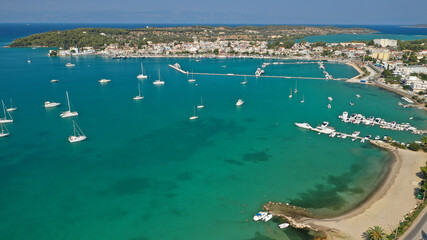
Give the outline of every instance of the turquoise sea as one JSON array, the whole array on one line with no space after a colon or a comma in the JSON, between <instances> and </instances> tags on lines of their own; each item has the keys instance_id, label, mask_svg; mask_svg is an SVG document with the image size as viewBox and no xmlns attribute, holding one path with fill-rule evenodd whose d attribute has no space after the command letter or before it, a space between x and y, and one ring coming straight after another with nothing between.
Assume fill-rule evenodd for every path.
<instances>
[{"instance_id":1,"label":"turquoise sea","mask_svg":"<svg viewBox=\"0 0 427 240\"><path fill-rule=\"evenodd\" d=\"M11 114L16 122L7 125L11 133L9 137L0 139L0 239L123 239L127 240L168 239L266 239L311 239L303 232L291 229L279 230L274 222L256 223L251 218L268 201L288 202L306 208L320 215L331 216L345 212L361 202L375 187L386 171L391 159L389 154L370 145L334 138L297 128L294 122L307 122L314 126L325 120L342 132L362 131L362 135L388 135L405 142L420 138L407 132L395 132L372 127L350 125L340 122L337 116L344 111L363 113L401 122L409 122L419 128L427 128L427 114L416 109L404 109L398 106L401 97L375 87L332 81L298 79L298 94L289 100L290 89L295 87L297 79L248 78L248 85L241 85L242 78L226 76L195 76L197 84L187 82L187 77L166 65L177 62L185 69L196 72L241 73L252 74L265 61L257 59L202 59L199 63L192 59L130 59L122 60L93 56L72 58L77 67L65 68L69 58L47 57L48 49L11 49L1 48L0 53L0 96L8 105L10 97L19 109ZM322 77L317 64L298 65L272 65L266 68L266 75L301 76ZM58 116L66 108L65 91L69 91L72 107L80 114L75 120L88 137L88 141L72 144L66 140L73 130L71 119L63 119ZM347 65L328 63L325 68L335 77L352 77L358 73ZM198 119L192 122L188 119L202 96L205 108L197 111ZM62 105L55 109L46 109L41 105L48 100L60 101ZM141 62L150 78L141 81L136 78ZM159 68L165 82L164 86L153 86ZM138 82L146 99L136 102L132 99L137 93ZM112 82L102 86L97 82L101 78L110 78ZM246 103L239 108L234 105L240 97ZM328 96L333 96L332 109L327 108ZM52 78L61 80L55 84L49 83ZM350 100L356 104L352 108L349 104ZM299 102L304 95L305 103ZM29 55L31 63L26 63Z\"/></svg>"}]
</instances>

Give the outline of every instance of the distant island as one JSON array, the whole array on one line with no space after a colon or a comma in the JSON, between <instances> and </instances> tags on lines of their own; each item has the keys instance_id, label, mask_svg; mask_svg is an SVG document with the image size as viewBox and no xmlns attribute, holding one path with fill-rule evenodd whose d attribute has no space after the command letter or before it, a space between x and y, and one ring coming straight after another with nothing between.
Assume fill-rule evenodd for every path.
<instances>
[{"instance_id":1,"label":"distant island","mask_svg":"<svg viewBox=\"0 0 427 240\"><path fill-rule=\"evenodd\" d=\"M140 46L152 43L161 43L205 41L231 40L250 41L286 41L303 38L307 36L342 34L363 34L374 33L374 30L363 28L343 28L331 26L298 26L276 25L270 25L268 26L241 26L237 27L217 26L191 26L169 27L160 28L154 27L149 27L137 29L94 28L83 28L61 31L55 30L43 33L35 34L22 38L16 39L8 47L57 47L66 49L72 47L85 47L102 48L115 43L123 46L127 45Z\"/></svg>"},{"instance_id":2,"label":"distant island","mask_svg":"<svg viewBox=\"0 0 427 240\"><path fill-rule=\"evenodd\" d=\"M410 28L427 28L427 24L415 24L417 25L403 26L401 27Z\"/></svg>"}]
</instances>

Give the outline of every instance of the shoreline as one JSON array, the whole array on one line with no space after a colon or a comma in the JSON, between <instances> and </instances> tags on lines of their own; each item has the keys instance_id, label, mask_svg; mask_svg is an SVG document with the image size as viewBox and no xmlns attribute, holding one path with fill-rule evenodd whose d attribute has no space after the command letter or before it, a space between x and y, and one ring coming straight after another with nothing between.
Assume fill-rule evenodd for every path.
<instances>
[{"instance_id":1,"label":"shoreline","mask_svg":"<svg viewBox=\"0 0 427 240\"><path fill-rule=\"evenodd\" d=\"M273 214L277 213L277 216L284 217L296 228L306 228L321 232L327 236L327 239L362 239L362 234L370 227L377 225L382 227L386 233L390 233L392 229L396 228L400 222L417 204L417 200L414 195L414 188L419 187L420 179L416 174L425 163L427 155L421 151L416 152L396 148L386 143L379 141L371 141L371 143L377 147L385 150L393 155L393 159L389 166L387 172L376 188L359 204L352 209L335 217L327 218L315 218L304 216L294 218L281 214L279 210L272 208ZM269 210L272 204L270 203L264 206Z\"/></svg>"}]
</instances>

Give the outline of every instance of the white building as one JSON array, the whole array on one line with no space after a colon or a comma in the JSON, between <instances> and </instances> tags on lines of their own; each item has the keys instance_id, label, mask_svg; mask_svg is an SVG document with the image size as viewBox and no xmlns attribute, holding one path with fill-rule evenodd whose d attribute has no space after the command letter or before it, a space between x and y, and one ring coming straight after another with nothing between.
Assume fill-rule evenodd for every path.
<instances>
[{"instance_id":1,"label":"white building","mask_svg":"<svg viewBox=\"0 0 427 240\"><path fill-rule=\"evenodd\" d=\"M374 44L379 45L382 47L396 47L397 45L397 40L389 39L374 39Z\"/></svg>"}]
</instances>

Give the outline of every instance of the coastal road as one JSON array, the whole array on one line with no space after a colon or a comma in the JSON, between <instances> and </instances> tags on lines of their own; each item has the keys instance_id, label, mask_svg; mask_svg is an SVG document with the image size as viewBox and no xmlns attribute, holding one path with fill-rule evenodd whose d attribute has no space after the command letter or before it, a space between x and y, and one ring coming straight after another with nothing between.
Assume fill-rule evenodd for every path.
<instances>
[{"instance_id":1,"label":"coastal road","mask_svg":"<svg viewBox=\"0 0 427 240\"><path fill-rule=\"evenodd\" d=\"M425 208L421 214L418 217L416 221L401 238L403 240L427 240L427 208Z\"/></svg>"}]
</instances>

